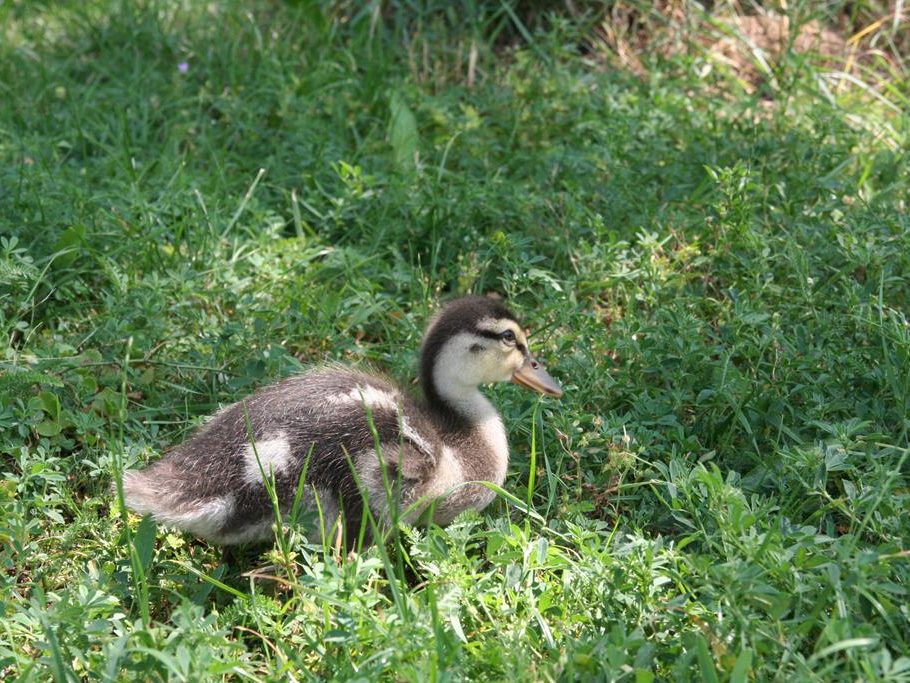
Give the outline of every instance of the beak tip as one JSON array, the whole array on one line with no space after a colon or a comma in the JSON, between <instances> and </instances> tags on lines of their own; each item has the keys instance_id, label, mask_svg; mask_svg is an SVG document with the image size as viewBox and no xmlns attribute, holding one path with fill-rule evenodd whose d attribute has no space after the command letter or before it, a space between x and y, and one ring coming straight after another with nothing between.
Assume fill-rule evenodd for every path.
<instances>
[{"instance_id":1,"label":"beak tip","mask_svg":"<svg viewBox=\"0 0 910 683\"><path fill-rule=\"evenodd\" d=\"M562 389L550 375L541 367L530 367L526 365L512 375L512 381L517 384L542 394L556 398L561 398L563 394Z\"/></svg>"}]
</instances>

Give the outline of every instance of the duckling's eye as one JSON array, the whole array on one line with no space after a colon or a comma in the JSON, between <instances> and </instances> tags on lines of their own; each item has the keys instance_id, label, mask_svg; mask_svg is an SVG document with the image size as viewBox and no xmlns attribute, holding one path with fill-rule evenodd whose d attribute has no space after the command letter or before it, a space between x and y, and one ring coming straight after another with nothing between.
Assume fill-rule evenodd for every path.
<instances>
[{"instance_id":1,"label":"duckling's eye","mask_svg":"<svg viewBox=\"0 0 910 683\"><path fill-rule=\"evenodd\" d=\"M516 336L512 330L506 330L499 335L501 339L508 344L515 344L516 340Z\"/></svg>"}]
</instances>

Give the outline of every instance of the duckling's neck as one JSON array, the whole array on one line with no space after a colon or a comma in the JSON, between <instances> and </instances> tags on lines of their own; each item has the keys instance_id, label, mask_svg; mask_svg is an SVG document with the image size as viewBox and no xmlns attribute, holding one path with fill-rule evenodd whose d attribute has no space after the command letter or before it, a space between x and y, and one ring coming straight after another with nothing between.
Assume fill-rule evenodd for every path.
<instances>
[{"instance_id":1,"label":"duckling's neck","mask_svg":"<svg viewBox=\"0 0 910 683\"><path fill-rule=\"evenodd\" d=\"M439 412L453 414L467 427L474 426L493 415L498 417L498 413L493 405L479 390L477 386L461 385L450 381L442 385L445 389L440 389L440 385L434 383L430 390L425 392L432 407Z\"/></svg>"},{"instance_id":2,"label":"duckling's neck","mask_svg":"<svg viewBox=\"0 0 910 683\"><path fill-rule=\"evenodd\" d=\"M494 407L480 392L477 385L464 382L457 369L450 364L428 362L425 357L421 370L421 383L426 403L446 431L467 431L491 412L496 412Z\"/></svg>"},{"instance_id":3,"label":"duckling's neck","mask_svg":"<svg viewBox=\"0 0 910 683\"><path fill-rule=\"evenodd\" d=\"M463 468L466 480L474 479L493 482L501 485L505 478L509 455L508 443L505 428L498 412L491 402L481 393L476 385L463 384L453 377L448 377L442 382L436 382L434 377L424 383L424 391L429 406L443 427L444 439L451 441Z\"/></svg>"}]
</instances>

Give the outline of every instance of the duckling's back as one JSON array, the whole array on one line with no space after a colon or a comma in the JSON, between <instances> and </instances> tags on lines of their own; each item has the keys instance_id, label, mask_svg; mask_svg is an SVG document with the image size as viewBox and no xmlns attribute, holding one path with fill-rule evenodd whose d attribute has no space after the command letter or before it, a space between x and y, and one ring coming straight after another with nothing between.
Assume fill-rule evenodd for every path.
<instances>
[{"instance_id":1,"label":"duckling's back","mask_svg":"<svg viewBox=\"0 0 910 683\"><path fill-rule=\"evenodd\" d=\"M340 512L349 543L360 530L365 495L373 512L387 518L392 506L408 507L433 472L441 444L434 426L409 397L384 378L339 368L326 368L280 381L217 413L191 436L146 470L124 473L125 504L137 512L151 515L159 522L186 530L217 543L230 544L269 539L274 515L264 482L273 478L281 509L288 510L300 491L302 506L318 512L324 532L331 529Z\"/></svg>"}]
</instances>

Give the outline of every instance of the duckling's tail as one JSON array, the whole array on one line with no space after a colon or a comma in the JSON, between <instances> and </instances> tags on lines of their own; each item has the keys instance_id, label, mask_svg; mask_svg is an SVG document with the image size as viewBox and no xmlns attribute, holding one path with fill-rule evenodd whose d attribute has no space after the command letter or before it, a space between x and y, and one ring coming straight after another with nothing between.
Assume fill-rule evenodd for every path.
<instances>
[{"instance_id":1,"label":"duckling's tail","mask_svg":"<svg viewBox=\"0 0 910 683\"><path fill-rule=\"evenodd\" d=\"M161 461L142 471L130 470L123 473L123 491L125 505L138 514L149 514L156 522L188 531L205 538L217 539L233 507L230 497L211 497L202 499L184 495L185 482L180 480L170 463Z\"/></svg>"},{"instance_id":2,"label":"duckling's tail","mask_svg":"<svg viewBox=\"0 0 910 683\"><path fill-rule=\"evenodd\" d=\"M123 492L125 505L138 514L150 514L155 516L164 509L173 506L173 481L162 462L144 470L128 470L123 473ZM172 492L167 492L170 487Z\"/></svg>"}]
</instances>

